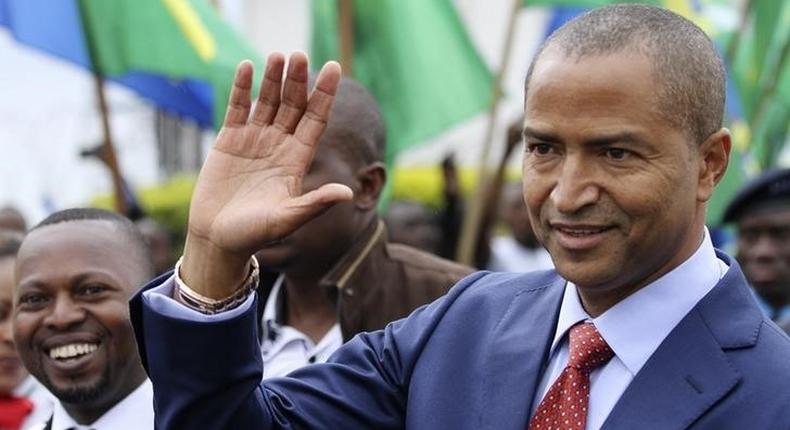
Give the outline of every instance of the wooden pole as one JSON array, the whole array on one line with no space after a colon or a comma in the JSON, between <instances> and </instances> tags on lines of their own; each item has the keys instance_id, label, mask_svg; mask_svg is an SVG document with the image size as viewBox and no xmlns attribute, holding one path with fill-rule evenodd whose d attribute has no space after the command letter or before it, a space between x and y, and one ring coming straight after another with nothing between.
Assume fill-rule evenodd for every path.
<instances>
[{"instance_id":1,"label":"wooden pole","mask_svg":"<svg viewBox=\"0 0 790 430\"><path fill-rule=\"evenodd\" d=\"M339 0L338 23L338 33L340 44L340 62L344 76L353 77L354 38L353 7L353 0Z\"/></svg>"},{"instance_id":2,"label":"wooden pole","mask_svg":"<svg viewBox=\"0 0 790 430\"><path fill-rule=\"evenodd\" d=\"M112 141L112 136L109 118L109 111L104 89L104 80L97 64L95 47L92 42L92 36L90 27L84 27L86 46L88 50L91 62L94 78L95 88L98 102L102 125L103 137L102 147L104 161L110 170L113 186L114 202L115 210L121 214L126 215L127 209L123 182L117 159L116 153ZM83 23L87 22L84 10L80 6L80 11Z\"/></svg>"},{"instance_id":3,"label":"wooden pole","mask_svg":"<svg viewBox=\"0 0 790 430\"><path fill-rule=\"evenodd\" d=\"M110 124L109 119L109 112L104 89L103 77L98 73L94 73L95 86L101 117L103 136L103 146L102 150L106 164L110 170L113 185L115 210L121 214L126 215L127 209L122 178L115 150L112 141Z\"/></svg>"},{"instance_id":4,"label":"wooden pole","mask_svg":"<svg viewBox=\"0 0 790 430\"><path fill-rule=\"evenodd\" d=\"M455 259L464 264L472 265L474 261L474 256L484 211L485 194L489 186L491 173L489 163L489 159L492 142L497 120L499 101L502 95L501 84L510 61L516 20L519 11L523 6L523 0L513 0L503 47L501 64L496 74L492 88L491 104L489 109L488 120L480 159L479 176L473 196L465 210L460 239Z\"/></svg>"}]
</instances>

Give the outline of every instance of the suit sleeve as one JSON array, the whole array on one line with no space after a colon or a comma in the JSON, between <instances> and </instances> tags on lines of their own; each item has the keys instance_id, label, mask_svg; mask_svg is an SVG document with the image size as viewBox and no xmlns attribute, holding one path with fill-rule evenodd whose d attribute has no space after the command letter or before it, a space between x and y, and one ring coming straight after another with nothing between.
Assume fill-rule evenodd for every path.
<instances>
[{"instance_id":1,"label":"suit sleeve","mask_svg":"<svg viewBox=\"0 0 790 430\"><path fill-rule=\"evenodd\" d=\"M448 295L431 304L417 310L407 318L390 324L383 330L358 335L342 347L325 363L304 367L283 378L274 378L262 383L263 367L257 333L259 326L254 305L232 318L204 321L193 321L156 309L139 293L131 302L132 319L141 357L154 386L156 425L157 429L371 429L394 429L403 427L411 373L424 345L455 299L481 275L472 275L458 284ZM153 281L143 291L162 285L165 280L160 278Z\"/></svg>"}]
</instances>

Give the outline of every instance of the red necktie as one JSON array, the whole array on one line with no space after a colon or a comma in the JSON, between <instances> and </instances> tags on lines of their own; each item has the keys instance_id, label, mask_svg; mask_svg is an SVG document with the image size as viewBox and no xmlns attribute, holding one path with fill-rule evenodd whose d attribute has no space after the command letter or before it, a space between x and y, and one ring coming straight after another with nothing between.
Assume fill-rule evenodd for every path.
<instances>
[{"instance_id":1,"label":"red necktie","mask_svg":"<svg viewBox=\"0 0 790 430\"><path fill-rule=\"evenodd\" d=\"M13 397L4 395L0 395L0 429L5 430L18 430L27 416L33 411L33 404L27 398L19 397Z\"/></svg>"},{"instance_id":2,"label":"red necktie","mask_svg":"<svg viewBox=\"0 0 790 430\"><path fill-rule=\"evenodd\" d=\"M590 372L608 362L615 355L592 323L576 324L570 329L569 342L569 360L567 365L545 395L528 426L528 430L584 430L586 426L587 412L590 388Z\"/></svg>"}]
</instances>

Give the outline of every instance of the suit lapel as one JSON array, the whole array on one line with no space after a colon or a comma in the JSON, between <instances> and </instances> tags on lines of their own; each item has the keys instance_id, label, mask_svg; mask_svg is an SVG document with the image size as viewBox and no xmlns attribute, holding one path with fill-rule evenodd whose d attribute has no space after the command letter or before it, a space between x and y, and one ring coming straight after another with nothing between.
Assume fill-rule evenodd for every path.
<instances>
[{"instance_id":1,"label":"suit lapel","mask_svg":"<svg viewBox=\"0 0 790 430\"><path fill-rule=\"evenodd\" d=\"M629 428L671 430L685 429L736 385L740 377L730 365L721 347L712 336L698 312L692 310L671 333L636 376L621 397L602 427L603 430Z\"/></svg>"},{"instance_id":2,"label":"suit lapel","mask_svg":"<svg viewBox=\"0 0 790 430\"><path fill-rule=\"evenodd\" d=\"M741 374L731 365L726 352L731 349L750 348L756 344L762 317L748 291L748 287L738 264L720 252L717 256L731 267L722 279L673 330L629 385L603 425L601 430L631 428L665 430L680 430L688 428L707 411L715 405L735 387L741 379Z\"/></svg>"},{"instance_id":3,"label":"suit lapel","mask_svg":"<svg viewBox=\"0 0 790 430\"><path fill-rule=\"evenodd\" d=\"M482 413L484 418L480 426L500 430L508 427L523 429L527 423L535 390L542 374L556 326L565 281L557 276L540 286L532 288L526 288L516 293L510 305L492 333L486 352L486 357L483 361L486 365L482 392ZM486 419L486 417L510 417L505 421Z\"/></svg>"}]
</instances>

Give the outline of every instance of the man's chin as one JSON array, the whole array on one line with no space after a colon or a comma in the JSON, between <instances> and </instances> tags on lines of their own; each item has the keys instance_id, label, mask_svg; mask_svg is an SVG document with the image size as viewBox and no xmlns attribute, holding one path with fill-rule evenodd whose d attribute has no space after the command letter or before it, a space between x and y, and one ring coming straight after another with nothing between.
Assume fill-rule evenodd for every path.
<instances>
[{"instance_id":1,"label":"man's chin","mask_svg":"<svg viewBox=\"0 0 790 430\"><path fill-rule=\"evenodd\" d=\"M57 399L62 403L83 405L92 404L100 400L106 395L109 384L109 378L104 374L98 381L92 382L77 382L69 384L65 382L54 383L47 378L42 382Z\"/></svg>"},{"instance_id":2,"label":"man's chin","mask_svg":"<svg viewBox=\"0 0 790 430\"><path fill-rule=\"evenodd\" d=\"M93 372L71 375L64 375L56 373L51 374L45 369L41 369L40 375L35 375L45 387L63 403L76 404L91 404L105 396L109 388L111 379L109 367L101 366L99 372Z\"/></svg>"}]
</instances>

